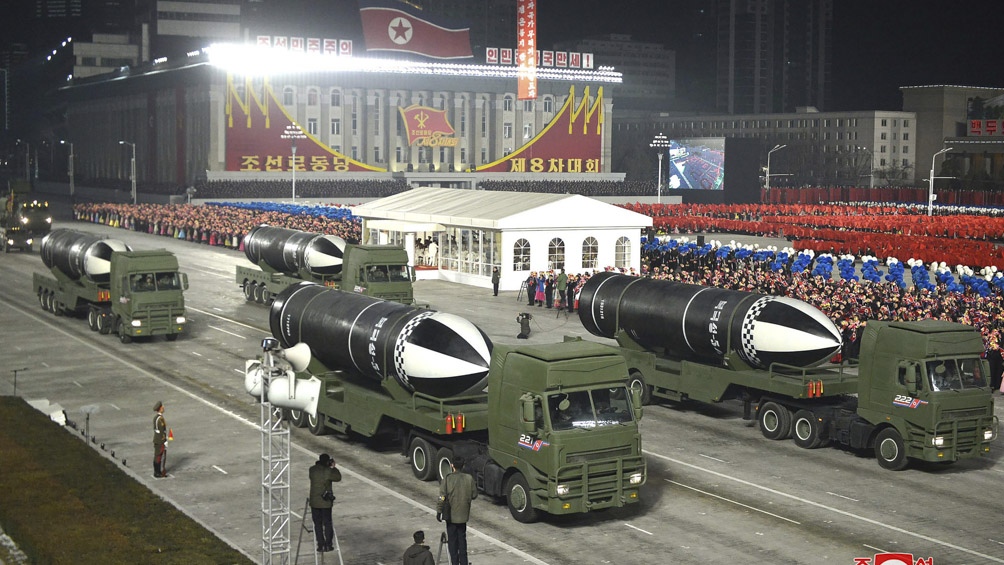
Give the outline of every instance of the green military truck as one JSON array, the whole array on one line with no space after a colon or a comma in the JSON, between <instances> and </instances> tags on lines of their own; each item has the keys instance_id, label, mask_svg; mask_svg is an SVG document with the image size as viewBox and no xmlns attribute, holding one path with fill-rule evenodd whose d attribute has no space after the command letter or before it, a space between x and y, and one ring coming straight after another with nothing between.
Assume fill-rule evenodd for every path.
<instances>
[{"instance_id":1,"label":"green military truck","mask_svg":"<svg viewBox=\"0 0 1004 565\"><path fill-rule=\"evenodd\" d=\"M269 311L274 344L288 348L282 354L304 378L295 379L292 371L270 381L268 398L274 405L287 409L289 421L318 435L331 430L368 437L387 436L398 442L418 480L441 479L449 472L453 455L462 455L481 492L506 500L512 516L520 522L534 522L542 511L551 514L581 513L636 503L647 475L638 422L641 416L640 398L630 396L624 382L627 372L623 357L607 346L586 342L517 347L492 345L485 334L464 318L302 283L277 295ZM262 361L248 361L245 384L250 394L260 396Z\"/></svg>"},{"instance_id":2,"label":"green military truck","mask_svg":"<svg viewBox=\"0 0 1004 565\"><path fill-rule=\"evenodd\" d=\"M580 319L593 335L616 338L629 369L629 386L642 393L643 403L654 397L676 401L691 400L709 403L732 399L744 401L744 417L752 419L754 409L763 436L774 441L791 437L800 448L813 449L835 442L857 449L872 449L883 468L902 470L910 460L948 462L986 455L997 433L987 362L981 358L984 346L980 332L971 326L935 320L904 322L869 321L862 332L859 358L837 364L818 364L831 358L830 332L815 326L829 322L821 312L797 300L630 277L602 274L588 281L580 296ZM701 355L700 345L708 327L716 327L717 355ZM688 308L665 307L682 297ZM671 332L670 327L681 327L682 338Z\"/></svg>"},{"instance_id":3,"label":"green military truck","mask_svg":"<svg viewBox=\"0 0 1004 565\"><path fill-rule=\"evenodd\" d=\"M41 241L41 257L53 276L34 273L33 283L41 307L57 315L86 315L90 329L104 334L117 333L124 344L136 337L164 335L168 341L174 341L183 332L186 323L183 291L188 289L187 274L180 273L177 258L166 250L133 251L120 241L64 229L53 231Z\"/></svg>"},{"instance_id":4,"label":"green military truck","mask_svg":"<svg viewBox=\"0 0 1004 565\"><path fill-rule=\"evenodd\" d=\"M31 251L34 243L46 235L51 229L52 218L47 201L30 198L30 185L24 181L12 182L10 190L0 216L0 239L2 239L5 253L9 253L13 249L18 249L24 251Z\"/></svg>"},{"instance_id":5,"label":"green military truck","mask_svg":"<svg viewBox=\"0 0 1004 565\"><path fill-rule=\"evenodd\" d=\"M237 265L236 270L236 282L242 289L247 301L268 305L274 296L289 286L305 281L317 283L333 288L406 304L414 303L413 287L414 275L409 265L406 251L401 247L385 245L360 245L350 244L335 236L261 225L252 229L244 239L245 256L256 266L252 267Z\"/></svg>"}]
</instances>

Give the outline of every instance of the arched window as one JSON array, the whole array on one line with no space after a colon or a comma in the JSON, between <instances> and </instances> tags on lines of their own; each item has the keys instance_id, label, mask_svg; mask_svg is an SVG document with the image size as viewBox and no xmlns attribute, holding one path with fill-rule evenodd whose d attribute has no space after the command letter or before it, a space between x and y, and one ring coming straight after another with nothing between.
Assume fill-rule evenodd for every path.
<instances>
[{"instance_id":1,"label":"arched window","mask_svg":"<svg viewBox=\"0 0 1004 565\"><path fill-rule=\"evenodd\" d=\"M335 88L330 91L330 106L335 107L341 106L341 92Z\"/></svg>"},{"instance_id":2,"label":"arched window","mask_svg":"<svg viewBox=\"0 0 1004 565\"><path fill-rule=\"evenodd\" d=\"M554 112L553 107L554 101L552 97L549 96L544 98L544 112L549 114Z\"/></svg>"},{"instance_id":3,"label":"arched window","mask_svg":"<svg viewBox=\"0 0 1004 565\"><path fill-rule=\"evenodd\" d=\"M554 238L549 242L548 249L548 269L557 270L565 267L565 245L563 240L559 238Z\"/></svg>"},{"instance_id":4,"label":"arched window","mask_svg":"<svg viewBox=\"0 0 1004 565\"><path fill-rule=\"evenodd\" d=\"M512 95L506 95L503 99L503 111L513 111L514 101Z\"/></svg>"},{"instance_id":5,"label":"arched window","mask_svg":"<svg viewBox=\"0 0 1004 565\"><path fill-rule=\"evenodd\" d=\"M319 94L318 90L314 88L310 88L307 92L307 106L317 106L319 103Z\"/></svg>"},{"instance_id":6,"label":"arched window","mask_svg":"<svg viewBox=\"0 0 1004 565\"><path fill-rule=\"evenodd\" d=\"M627 268L630 266L631 254L631 247L629 238L625 237L620 237L615 244L615 268Z\"/></svg>"},{"instance_id":7,"label":"arched window","mask_svg":"<svg viewBox=\"0 0 1004 565\"><path fill-rule=\"evenodd\" d=\"M291 87L286 86L283 90L283 104L286 106L293 106L295 103L295 90Z\"/></svg>"},{"instance_id":8,"label":"arched window","mask_svg":"<svg viewBox=\"0 0 1004 565\"><path fill-rule=\"evenodd\" d=\"M530 245L527 240L521 238L514 243L513 252L513 271L530 271Z\"/></svg>"},{"instance_id":9,"label":"arched window","mask_svg":"<svg viewBox=\"0 0 1004 565\"><path fill-rule=\"evenodd\" d=\"M582 267L585 269L589 269L594 270L598 269L598 243L596 239L590 236L584 239L582 245Z\"/></svg>"}]
</instances>

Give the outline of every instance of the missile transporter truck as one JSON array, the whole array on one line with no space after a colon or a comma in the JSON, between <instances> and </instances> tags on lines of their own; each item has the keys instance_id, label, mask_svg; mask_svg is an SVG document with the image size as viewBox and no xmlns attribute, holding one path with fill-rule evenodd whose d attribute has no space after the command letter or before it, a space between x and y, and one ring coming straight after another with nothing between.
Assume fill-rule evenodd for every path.
<instances>
[{"instance_id":1,"label":"missile transporter truck","mask_svg":"<svg viewBox=\"0 0 1004 565\"><path fill-rule=\"evenodd\" d=\"M31 190L27 183L22 182L13 184L0 215L0 238L2 238L5 253L9 253L13 249L17 249L31 251L34 242L38 241L50 231L52 219L48 202L30 198L26 192Z\"/></svg>"},{"instance_id":2,"label":"missile transporter truck","mask_svg":"<svg viewBox=\"0 0 1004 565\"><path fill-rule=\"evenodd\" d=\"M579 319L592 335L616 339L629 367L629 387L641 392L643 404L655 397L676 401L689 400L710 403L736 398L744 402L744 417L752 420L754 410L763 436L774 441L791 437L800 448L813 449L832 443L873 450L881 467L902 470L910 460L949 462L987 454L997 430L981 334L971 326L935 320L908 322L869 321L861 336L859 357L836 365L828 362L841 348L841 335L831 321L812 305L792 299L601 272L585 284L580 297Z\"/></svg>"},{"instance_id":3,"label":"missile transporter truck","mask_svg":"<svg viewBox=\"0 0 1004 565\"><path fill-rule=\"evenodd\" d=\"M270 308L271 343L287 348L280 351L293 368L277 373L263 360L248 361L245 384L249 393L260 398L264 373L284 375L269 380L267 398L273 405L287 410L287 420L318 435L330 430L398 440L415 476L421 480L443 479L455 454L463 457L481 492L505 500L514 519L527 523L537 520L541 512L552 514L581 513L636 503L647 474L638 422L641 415L640 397L632 397L624 383L628 373L623 358L610 346L588 342L515 347L492 345L488 337L469 321L453 315L325 288L311 283L301 283L277 294Z\"/></svg>"},{"instance_id":4,"label":"missile transporter truck","mask_svg":"<svg viewBox=\"0 0 1004 565\"><path fill-rule=\"evenodd\" d=\"M183 332L186 321L183 293L188 287L187 275L179 272L176 256L165 250L132 251L123 242L65 229L57 229L42 239L40 250L43 262L53 276L35 273L32 281L42 308L59 315L86 315L90 329L104 334L117 333L123 343L130 343L134 337L164 335L168 341L174 341Z\"/></svg>"},{"instance_id":5,"label":"missile transporter truck","mask_svg":"<svg viewBox=\"0 0 1004 565\"><path fill-rule=\"evenodd\" d=\"M268 305L274 296L289 286L308 281L333 288L406 304L413 304L413 273L409 265L406 251L401 247L386 245L349 245L340 237L263 225L254 227L244 238L245 255L256 267L236 266L236 282L242 289L247 300Z\"/></svg>"}]
</instances>

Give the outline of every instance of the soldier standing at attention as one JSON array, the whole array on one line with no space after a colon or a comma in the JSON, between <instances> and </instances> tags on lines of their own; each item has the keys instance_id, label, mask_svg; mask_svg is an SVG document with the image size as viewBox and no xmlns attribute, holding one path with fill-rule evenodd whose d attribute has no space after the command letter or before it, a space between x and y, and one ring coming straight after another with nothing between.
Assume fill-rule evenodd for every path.
<instances>
[{"instance_id":1,"label":"soldier standing at attention","mask_svg":"<svg viewBox=\"0 0 1004 565\"><path fill-rule=\"evenodd\" d=\"M154 476L157 478L164 478L168 476L166 469L166 458L167 428L166 421L164 417L164 406L162 402L158 401L153 408L156 414L153 420L154 438L153 436L154 456Z\"/></svg>"}]
</instances>

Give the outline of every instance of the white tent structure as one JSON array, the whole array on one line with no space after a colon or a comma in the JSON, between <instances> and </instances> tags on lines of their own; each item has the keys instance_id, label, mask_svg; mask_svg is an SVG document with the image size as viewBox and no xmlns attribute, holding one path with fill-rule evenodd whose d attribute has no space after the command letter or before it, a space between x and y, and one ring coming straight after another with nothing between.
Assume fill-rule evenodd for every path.
<instances>
[{"instance_id":1,"label":"white tent structure","mask_svg":"<svg viewBox=\"0 0 1004 565\"><path fill-rule=\"evenodd\" d=\"M401 244L407 249L420 278L433 278L490 288L492 268L498 267L501 274L500 290L518 290L531 271L559 271L562 267L569 273L594 272L608 267L640 270L640 240L642 230L653 225L650 217L579 195L431 188L416 188L409 191L363 204L353 208L353 214L363 219L363 244Z\"/></svg>"}]
</instances>

